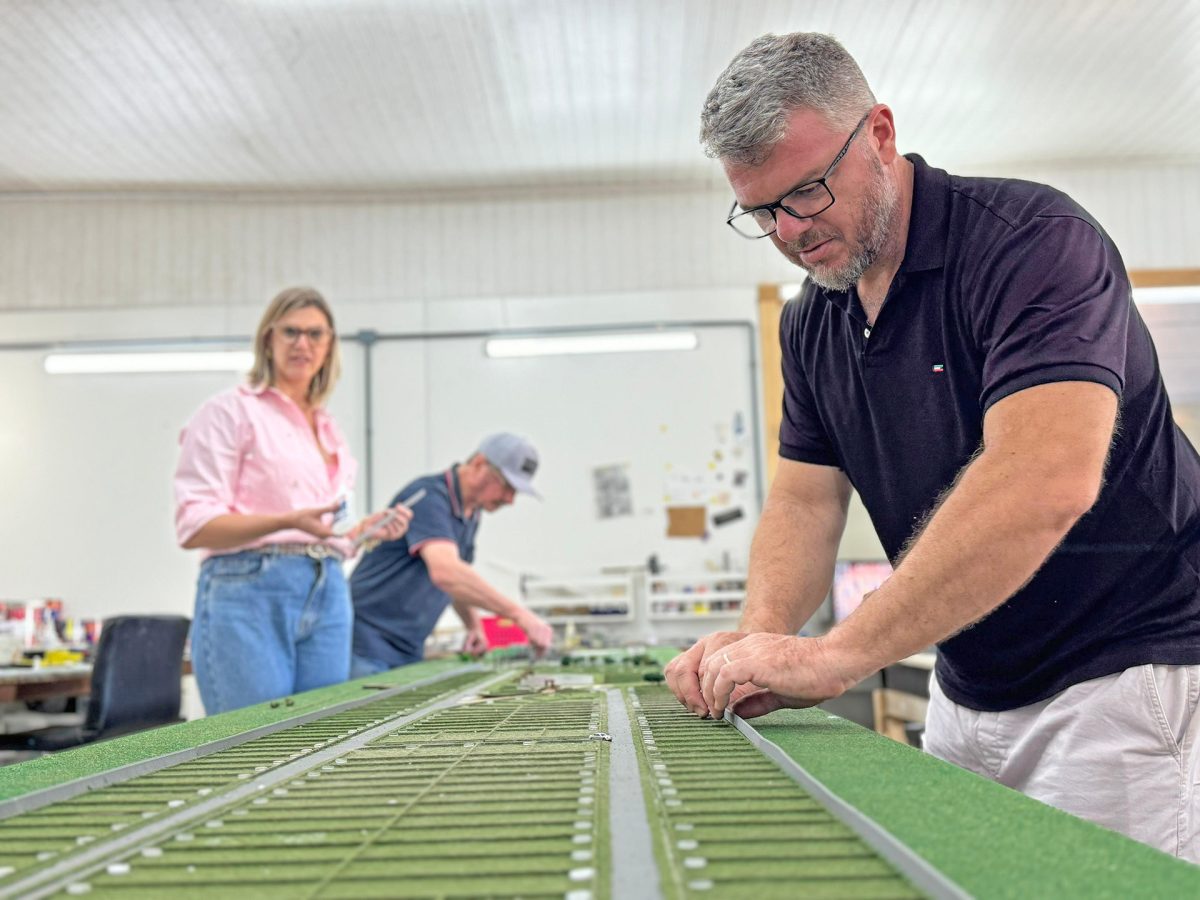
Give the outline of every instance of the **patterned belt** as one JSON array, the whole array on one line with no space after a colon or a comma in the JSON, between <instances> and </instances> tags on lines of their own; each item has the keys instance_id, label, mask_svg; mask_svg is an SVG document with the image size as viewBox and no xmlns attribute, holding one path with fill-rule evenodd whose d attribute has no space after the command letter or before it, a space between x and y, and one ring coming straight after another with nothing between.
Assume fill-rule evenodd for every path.
<instances>
[{"instance_id":1,"label":"patterned belt","mask_svg":"<svg viewBox=\"0 0 1200 900\"><path fill-rule=\"evenodd\" d=\"M332 558L340 562L345 560L345 554L340 550L325 544L317 543L295 542L297 543L280 543L263 545L251 549L260 552L278 555L307 556L314 559Z\"/></svg>"}]
</instances>

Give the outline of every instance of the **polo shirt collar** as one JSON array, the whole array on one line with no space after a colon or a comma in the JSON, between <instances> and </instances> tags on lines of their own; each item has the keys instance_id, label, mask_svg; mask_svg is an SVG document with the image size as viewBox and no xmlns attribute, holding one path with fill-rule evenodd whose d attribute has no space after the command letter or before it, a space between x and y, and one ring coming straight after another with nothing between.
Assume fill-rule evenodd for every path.
<instances>
[{"instance_id":1,"label":"polo shirt collar","mask_svg":"<svg viewBox=\"0 0 1200 900\"><path fill-rule=\"evenodd\" d=\"M461 486L457 472L457 465L453 465L445 471L444 476L447 486L452 512L458 518L465 519L465 507L462 496Z\"/></svg>"},{"instance_id":2,"label":"polo shirt collar","mask_svg":"<svg viewBox=\"0 0 1200 900\"><path fill-rule=\"evenodd\" d=\"M906 154L905 158L913 164L913 195L905 255L899 271L914 272L942 268L945 260L949 226L950 187L949 176L946 171L928 166L922 157L916 154Z\"/></svg>"},{"instance_id":3,"label":"polo shirt collar","mask_svg":"<svg viewBox=\"0 0 1200 900\"><path fill-rule=\"evenodd\" d=\"M950 182L946 171L930 167L918 154L906 154L905 158L913 164L913 195L905 253L898 274L938 269L944 265L949 226ZM853 286L847 291L833 291L817 288L829 302L857 318L861 318L861 307L857 300L857 290Z\"/></svg>"}]
</instances>

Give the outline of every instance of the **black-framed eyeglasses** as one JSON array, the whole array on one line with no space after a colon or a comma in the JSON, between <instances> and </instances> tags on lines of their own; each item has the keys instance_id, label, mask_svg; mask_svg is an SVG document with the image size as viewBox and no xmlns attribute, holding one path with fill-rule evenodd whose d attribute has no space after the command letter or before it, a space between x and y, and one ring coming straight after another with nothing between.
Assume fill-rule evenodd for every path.
<instances>
[{"instance_id":1,"label":"black-framed eyeglasses","mask_svg":"<svg viewBox=\"0 0 1200 900\"><path fill-rule=\"evenodd\" d=\"M759 239L773 234L777 229L777 210L781 210L797 219L812 218L830 208L837 200L826 182L847 153L854 139L870 116L869 111L858 123L834 159L819 179L806 182L794 188L774 202L739 212L736 198L725 221L741 236L750 239Z\"/></svg>"}]
</instances>

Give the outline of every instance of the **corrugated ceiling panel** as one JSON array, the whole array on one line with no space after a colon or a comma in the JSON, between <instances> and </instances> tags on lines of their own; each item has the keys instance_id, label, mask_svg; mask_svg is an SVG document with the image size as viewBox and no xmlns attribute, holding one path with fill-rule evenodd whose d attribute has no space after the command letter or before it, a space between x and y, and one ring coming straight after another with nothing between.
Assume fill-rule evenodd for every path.
<instances>
[{"instance_id":1,"label":"corrugated ceiling panel","mask_svg":"<svg viewBox=\"0 0 1200 900\"><path fill-rule=\"evenodd\" d=\"M562 0L354 0L300 4L275 0L184 0L150 5L139 0L43 0L7 4L0 44L0 190L96 188L447 189L463 184L638 183L702 179L713 171L696 146L698 110L707 89L734 52L763 31L822 30L837 34L858 57L880 97L896 109L903 146L938 156L951 166L1136 158L1145 160L1200 159L1200 116L1188 115L1200 96L1200 4L1165 0L1069 0L1049 5L1038 0L914 0L886 4L868 0L665 0L661 2Z\"/></svg>"}]
</instances>

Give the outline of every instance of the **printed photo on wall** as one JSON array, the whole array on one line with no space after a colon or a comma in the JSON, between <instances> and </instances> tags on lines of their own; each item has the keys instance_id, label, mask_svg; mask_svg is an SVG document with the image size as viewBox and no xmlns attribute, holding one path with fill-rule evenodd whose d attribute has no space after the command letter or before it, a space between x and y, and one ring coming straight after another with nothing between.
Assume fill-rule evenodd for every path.
<instances>
[{"instance_id":1,"label":"printed photo on wall","mask_svg":"<svg viewBox=\"0 0 1200 900\"><path fill-rule=\"evenodd\" d=\"M604 519L633 515L632 493L627 464L594 467L593 474L597 518Z\"/></svg>"}]
</instances>

